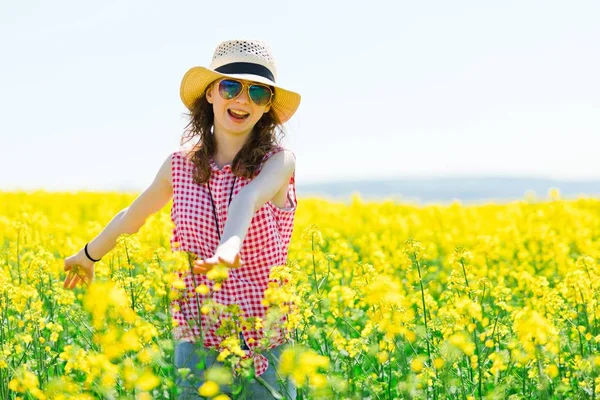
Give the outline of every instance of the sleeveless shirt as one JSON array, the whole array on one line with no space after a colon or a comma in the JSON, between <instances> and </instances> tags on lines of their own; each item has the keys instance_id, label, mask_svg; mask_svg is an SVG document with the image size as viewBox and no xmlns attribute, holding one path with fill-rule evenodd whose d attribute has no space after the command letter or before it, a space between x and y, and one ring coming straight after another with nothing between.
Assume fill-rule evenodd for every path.
<instances>
[{"instance_id":1,"label":"sleeveless shirt","mask_svg":"<svg viewBox=\"0 0 600 400\"><path fill-rule=\"evenodd\" d=\"M210 297L214 302L226 305L238 304L245 318L259 317L264 320L267 309L262 303L264 292L268 285L270 268L277 265L285 265L292 233L297 203L294 172L288 184L287 199L284 208L280 208L269 201L255 212L240 250L241 267L228 270L228 277L222 284L220 290L213 291L214 282L202 274L193 274L190 270L178 273L179 277L185 284L185 290L171 288L184 293L170 303L174 322L173 339L202 343L207 348L217 348L226 335L220 336L216 331L224 320L231 319L231 313L224 311L214 315L204 315L199 311L205 301ZM215 222L207 184L199 185L193 181L194 164L186 157L187 150L181 148L172 154L173 201L171 211L171 220L174 224L170 242L171 250L188 252L191 267L195 258L205 259L213 256L220 242ZM233 197L252 180L244 177L235 177L229 164L220 169L211 157L210 162L211 172L209 180L210 188L215 206L221 237L227 220L229 195L232 189ZM253 351L259 344L259 340L265 337L262 327L257 330L255 324L241 327L242 335L249 349L245 358L252 357L256 375L261 375L268 367L269 363L266 357ZM276 325L275 332L269 332L268 349L286 343L283 330L284 315ZM258 168L259 173L267 158L285 148L277 146L265 154ZM207 295L196 293L195 288L202 284L211 289ZM201 324L197 323L199 315Z\"/></svg>"}]
</instances>

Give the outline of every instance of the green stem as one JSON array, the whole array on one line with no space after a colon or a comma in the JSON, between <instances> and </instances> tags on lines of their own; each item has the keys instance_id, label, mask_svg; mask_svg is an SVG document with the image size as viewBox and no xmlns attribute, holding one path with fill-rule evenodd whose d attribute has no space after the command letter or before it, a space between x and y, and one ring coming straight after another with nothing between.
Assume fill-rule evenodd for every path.
<instances>
[{"instance_id":1,"label":"green stem","mask_svg":"<svg viewBox=\"0 0 600 400\"><path fill-rule=\"evenodd\" d=\"M423 285L421 272L420 268L420 264L416 257L416 253L413 253L414 260L417 266L422 301L423 309L423 314L424 322L426 333L426 340L427 352L429 360L430 365L432 365L431 351L429 341L429 332L427 320L427 311L425 299L424 294L424 289Z\"/></svg>"}]
</instances>

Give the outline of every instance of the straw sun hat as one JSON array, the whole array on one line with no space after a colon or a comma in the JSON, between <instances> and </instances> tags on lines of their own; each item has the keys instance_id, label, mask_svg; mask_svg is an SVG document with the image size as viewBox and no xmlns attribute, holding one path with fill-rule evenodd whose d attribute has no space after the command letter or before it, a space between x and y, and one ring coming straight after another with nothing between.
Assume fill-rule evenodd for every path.
<instances>
[{"instance_id":1,"label":"straw sun hat","mask_svg":"<svg viewBox=\"0 0 600 400\"><path fill-rule=\"evenodd\" d=\"M275 62L270 47L266 42L257 40L231 40L222 42L218 45L213 55L212 61L208 68L200 66L193 67L186 72L181 82L180 95L183 102L188 109L192 107L194 102L206 89L211 82L224 77L229 77L259 82L274 87L274 95L271 107L283 123L290 119L297 109L300 103L301 97L298 93L285 89L276 85L276 73Z\"/></svg>"}]
</instances>

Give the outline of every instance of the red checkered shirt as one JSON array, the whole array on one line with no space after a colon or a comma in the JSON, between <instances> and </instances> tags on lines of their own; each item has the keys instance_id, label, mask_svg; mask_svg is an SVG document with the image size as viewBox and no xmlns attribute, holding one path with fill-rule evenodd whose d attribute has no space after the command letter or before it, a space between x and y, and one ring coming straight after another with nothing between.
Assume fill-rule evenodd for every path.
<instances>
[{"instance_id":1,"label":"red checkered shirt","mask_svg":"<svg viewBox=\"0 0 600 400\"><path fill-rule=\"evenodd\" d=\"M206 275L178 272L185 285L182 295L171 303L172 316L177 323L173 330L173 339L195 342L203 341L204 347L218 349L224 337L215 333L223 320L231 318L231 313L225 312L215 316L205 315L199 312L204 301L210 296L215 302L225 305L238 304L246 317L260 317L264 320L267 308L261 304L269 281L269 273L272 266L286 264L297 204L294 173L289 181L287 200L283 209L269 201L255 212L240 251L242 266L236 269L228 269L229 274L219 291L213 292L214 281L207 279ZM207 186L194 183L192 174L194 165L186 156L187 149L178 149L172 155L173 202L170 217L175 226L170 242L172 251L185 251L192 257L208 258L213 256L219 243L209 194ZM213 198L222 235L227 217L229 195L234 181L234 175L230 165L225 165L221 170L211 158L210 188ZM260 376L268 368L269 362L263 355L253 352L264 335L263 329L256 330L254 324L250 328L242 327L243 336L250 349L244 358L253 357L255 373ZM269 340L269 349L285 343L283 323L287 317L283 316L275 331L275 336ZM252 179L236 177L232 198ZM259 167L259 171L270 156L282 150L282 146L277 146L265 155ZM196 293L194 289L203 283L211 290L207 295ZM188 325L188 321L197 321L201 315L201 327L196 322Z\"/></svg>"}]
</instances>

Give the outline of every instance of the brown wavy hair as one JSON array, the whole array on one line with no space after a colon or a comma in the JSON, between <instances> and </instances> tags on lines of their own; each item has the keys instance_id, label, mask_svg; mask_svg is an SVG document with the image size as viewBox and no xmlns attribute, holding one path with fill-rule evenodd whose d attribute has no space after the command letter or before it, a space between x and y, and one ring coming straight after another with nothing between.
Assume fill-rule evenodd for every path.
<instances>
[{"instance_id":1,"label":"brown wavy hair","mask_svg":"<svg viewBox=\"0 0 600 400\"><path fill-rule=\"evenodd\" d=\"M184 115L190 119L179 142L182 145L194 139L195 143L187 155L195 166L193 177L195 183L200 184L208 182L211 172L209 159L216 153L216 140L210 129L214 123L213 105L206 100L206 93L212 86L212 82L203 94L196 99L190 111ZM237 154L232 163L232 170L235 176L252 179L256 176L258 168L265 154L274 147L278 146L285 133L281 123L272 107L256 123L247 141Z\"/></svg>"}]
</instances>

